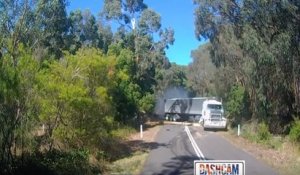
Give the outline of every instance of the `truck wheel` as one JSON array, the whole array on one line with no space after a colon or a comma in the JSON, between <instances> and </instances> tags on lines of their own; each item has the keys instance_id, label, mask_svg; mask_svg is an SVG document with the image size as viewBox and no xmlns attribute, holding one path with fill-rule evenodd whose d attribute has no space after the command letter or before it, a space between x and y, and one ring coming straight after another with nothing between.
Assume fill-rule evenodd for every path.
<instances>
[{"instance_id":1,"label":"truck wheel","mask_svg":"<svg viewBox=\"0 0 300 175\"><path fill-rule=\"evenodd\" d=\"M204 125L205 121L204 123L204 119L202 122L203 130L206 131L207 129Z\"/></svg>"}]
</instances>

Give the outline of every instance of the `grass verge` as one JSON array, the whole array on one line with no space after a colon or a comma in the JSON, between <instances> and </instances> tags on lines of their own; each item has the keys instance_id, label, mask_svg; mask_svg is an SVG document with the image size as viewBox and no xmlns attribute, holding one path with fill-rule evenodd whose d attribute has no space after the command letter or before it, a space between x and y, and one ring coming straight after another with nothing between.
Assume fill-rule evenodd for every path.
<instances>
[{"instance_id":1,"label":"grass verge","mask_svg":"<svg viewBox=\"0 0 300 175\"><path fill-rule=\"evenodd\" d=\"M288 154L289 159L283 160L279 166L277 166L277 170L278 168L280 174L285 175L299 175L300 169L300 154L299 145L295 145L295 143L291 143L290 141L286 141L285 143L284 141L282 148L279 150L281 150L281 154Z\"/></svg>"},{"instance_id":2,"label":"grass verge","mask_svg":"<svg viewBox=\"0 0 300 175\"><path fill-rule=\"evenodd\" d=\"M114 162L109 166L110 174L114 174L131 175L135 175L140 174L141 171L146 160L148 156L149 152L145 152L137 151L139 152L135 152L132 156L118 160Z\"/></svg>"},{"instance_id":3,"label":"grass verge","mask_svg":"<svg viewBox=\"0 0 300 175\"><path fill-rule=\"evenodd\" d=\"M140 134L139 132L131 133L124 142L124 143L129 149L123 153L124 155L120 158L110 163L108 167L107 175L108 174L113 174L117 175L121 174L130 175L135 175L140 174L143 168L145 162L151 150L151 146L154 142L156 136L160 129L161 123L157 122L149 122L144 125L145 131L144 129L143 137L142 141L140 138Z\"/></svg>"},{"instance_id":4,"label":"grass verge","mask_svg":"<svg viewBox=\"0 0 300 175\"><path fill-rule=\"evenodd\" d=\"M233 144L241 148L256 158L264 161L276 170L279 174L298 175L300 171L300 152L299 145L294 143L286 136L275 136L266 132L263 125L260 126L252 124L248 124L241 127L241 133L240 137L237 137L237 129L235 128L229 130L229 132L221 134L228 140Z\"/></svg>"}]
</instances>

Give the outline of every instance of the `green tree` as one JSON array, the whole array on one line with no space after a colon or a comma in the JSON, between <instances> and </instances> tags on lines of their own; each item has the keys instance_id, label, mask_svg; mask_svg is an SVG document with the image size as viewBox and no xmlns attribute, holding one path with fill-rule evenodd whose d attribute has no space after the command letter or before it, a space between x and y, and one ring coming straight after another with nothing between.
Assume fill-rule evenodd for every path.
<instances>
[{"instance_id":1,"label":"green tree","mask_svg":"<svg viewBox=\"0 0 300 175\"><path fill-rule=\"evenodd\" d=\"M60 58L62 55L62 51L64 47L64 42L66 35L68 27L66 7L66 0L58 0L54 1L50 0L38 0L36 5L35 12L35 16L36 20L35 24L38 30L36 34L38 44L35 48L37 49L38 55L42 58L48 55L50 55L56 58Z\"/></svg>"},{"instance_id":2,"label":"green tree","mask_svg":"<svg viewBox=\"0 0 300 175\"><path fill-rule=\"evenodd\" d=\"M127 89L126 86L131 87L130 93L134 88L138 93L134 97L133 103L128 104L134 104L136 111L135 113L138 117L140 112L149 110L140 109L138 104L145 104L145 102L149 102L154 103L154 100L150 100L150 94L154 94L155 88L159 80L157 78L162 76L157 76L158 72L163 69L166 69L169 65L168 59L166 58L164 49L174 42L174 31L171 29L161 29L161 17L154 11L148 8L146 4L141 0L123 0L125 1L118 0L114 1L105 1L103 10L101 14L108 20L116 21L119 25L118 30L114 37L115 42L118 43L118 47L129 49L133 54L131 56L135 59L129 58L126 59L130 59L131 69L134 70L134 74L130 74L133 78L129 81L131 84L125 83L124 89ZM154 39L155 35L159 36L161 40L155 41ZM151 106L150 104L144 106ZM134 109L132 107L128 109Z\"/></svg>"},{"instance_id":3,"label":"green tree","mask_svg":"<svg viewBox=\"0 0 300 175\"><path fill-rule=\"evenodd\" d=\"M75 53L79 48L84 47L90 47L101 48L103 44L98 32L98 27L96 24L96 19L91 13L88 9L83 12L79 11L81 10L71 11L68 19L70 24L69 32L70 31L68 38L70 40L68 44L71 46L68 46L71 53Z\"/></svg>"},{"instance_id":4,"label":"green tree","mask_svg":"<svg viewBox=\"0 0 300 175\"><path fill-rule=\"evenodd\" d=\"M116 120L124 124L136 123L137 122L132 120L134 120L138 112L139 106L138 106L142 91L140 87L136 82L135 75L136 70L136 66L133 52L127 49L123 49L120 45L111 45L108 51L108 55L117 57L116 63L117 75L117 80L114 88L112 91L112 95L115 107L117 112L116 116Z\"/></svg>"},{"instance_id":5,"label":"green tree","mask_svg":"<svg viewBox=\"0 0 300 175\"><path fill-rule=\"evenodd\" d=\"M210 49L211 45L209 44L205 44L207 45L200 46L197 50L193 50L191 53L192 59L193 57L193 62L189 65L188 70L188 75L189 85L192 90L198 95L203 96L212 95L216 95L215 88L212 82L216 81L215 80L216 74L216 69L215 65L212 64L210 54Z\"/></svg>"},{"instance_id":6,"label":"green tree","mask_svg":"<svg viewBox=\"0 0 300 175\"><path fill-rule=\"evenodd\" d=\"M50 64L48 69L40 72L39 77L40 107L40 119L42 123L46 124L47 128L47 134L50 144L49 148L50 150L55 146L53 140L58 139L72 147L87 147L96 145L98 139L112 131L113 123L113 118L115 114L110 93L114 86L115 73L114 66L115 62L113 57L107 57L100 51L96 49L81 49L74 55L67 55L60 62L54 61Z\"/></svg>"},{"instance_id":7,"label":"green tree","mask_svg":"<svg viewBox=\"0 0 300 175\"><path fill-rule=\"evenodd\" d=\"M292 1L276 2L278 1L264 1L260 0L256 1L212 1L196 0L197 6L195 14L196 34L199 39L204 38L209 39L212 45L211 54L212 62L218 67L225 67L236 80L233 85L243 86L250 99L250 107L252 115L252 119L265 120L269 124L272 132L280 133L284 132L285 126L293 120L292 115L299 112L299 84L295 83L299 80L299 71L295 68L299 63L298 44L294 43L300 32L294 29L299 25L294 22L300 20L295 17L300 12L295 9L299 8L299 3ZM283 19L295 19L289 21Z\"/></svg>"},{"instance_id":8,"label":"green tree","mask_svg":"<svg viewBox=\"0 0 300 175\"><path fill-rule=\"evenodd\" d=\"M33 27L34 25L34 13L31 4L34 4L34 1L16 0L10 1L1 1L0 12L0 53L3 52L3 56L7 51L11 55L14 65L17 66L18 59L19 43L27 46L31 46L35 42L34 35L35 31Z\"/></svg>"},{"instance_id":9,"label":"green tree","mask_svg":"<svg viewBox=\"0 0 300 175\"><path fill-rule=\"evenodd\" d=\"M156 96L161 97L165 91L167 89L175 87L186 88L187 88L188 80L187 73L188 71L187 66L183 66L173 63L171 64L170 64L169 68L163 69L159 69L157 73L156 74L157 84L155 88Z\"/></svg>"},{"instance_id":10,"label":"green tree","mask_svg":"<svg viewBox=\"0 0 300 175\"><path fill-rule=\"evenodd\" d=\"M30 51L29 53L19 45L18 50L18 55L14 58L18 59L17 66L9 53L4 54L0 62L1 69L0 82L1 89L0 92L0 104L1 108L0 119L0 124L1 128L0 133L0 142L1 146L0 153L0 160L1 168L0 172L5 173L11 173L13 169L13 165L16 161L16 157L17 150L21 152L19 155L23 156L23 151L27 150L31 150L33 145L32 140L31 129L35 126L37 117L36 109L35 107L37 103L37 95L34 90L34 84L36 75L38 68L38 64L32 57Z\"/></svg>"},{"instance_id":11,"label":"green tree","mask_svg":"<svg viewBox=\"0 0 300 175\"><path fill-rule=\"evenodd\" d=\"M105 24L100 21L98 25L98 34L100 38L101 42L99 43L101 44L100 47L105 53L108 51L109 45L111 45L113 41L113 34L110 26L106 26Z\"/></svg>"}]
</instances>

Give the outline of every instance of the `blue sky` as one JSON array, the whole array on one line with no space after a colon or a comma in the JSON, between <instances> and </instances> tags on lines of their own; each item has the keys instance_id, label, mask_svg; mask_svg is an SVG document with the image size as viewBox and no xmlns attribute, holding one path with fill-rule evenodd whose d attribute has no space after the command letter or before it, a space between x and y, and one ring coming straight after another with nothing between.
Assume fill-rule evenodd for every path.
<instances>
[{"instance_id":1,"label":"blue sky","mask_svg":"<svg viewBox=\"0 0 300 175\"><path fill-rule=\"evenodd\" d=\"M195 36L194 31L194 9L193 0L144 0L148 7L152 9L161 15L162 21L162 27L165 28L170 27L174 29L175 33L175 42L166 52L167 55L170 61L181 65L185 65L189 64L192 60L190 56L191 50L197 49L199 45L203 44L203 41L198 41ZM82 10L89 9L96 17L102 8L103 4L103 0L69 0L68 11L73 10L80 9Z\"/></svg>"}]
</instances>

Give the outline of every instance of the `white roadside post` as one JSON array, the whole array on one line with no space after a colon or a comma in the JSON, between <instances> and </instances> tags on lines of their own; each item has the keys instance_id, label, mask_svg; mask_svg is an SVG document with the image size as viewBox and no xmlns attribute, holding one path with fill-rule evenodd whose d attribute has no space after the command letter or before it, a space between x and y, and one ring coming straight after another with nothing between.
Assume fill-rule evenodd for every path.
<instances>
[{"instance_id":1,"label":"white roadside post","mask_svg":"<svg viewBox=\"0 0 300 175\"><path fill-rule=\"evenodd\" d=\"M140 128L140 137L142 140L143 136L143 125L141 123Z\"/></svg>"},{"instance_id":2,"label":"white roadside post","mask_svg":"<svg viewBox=\"0 0 300 175\"><path fill-rule=\"evenodd\" d=\"M240 124L238 124L238 136L240 136Z\"/></svg>"}]
</instances>

